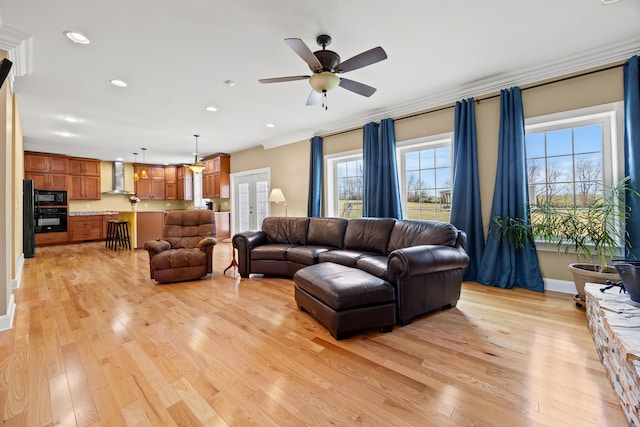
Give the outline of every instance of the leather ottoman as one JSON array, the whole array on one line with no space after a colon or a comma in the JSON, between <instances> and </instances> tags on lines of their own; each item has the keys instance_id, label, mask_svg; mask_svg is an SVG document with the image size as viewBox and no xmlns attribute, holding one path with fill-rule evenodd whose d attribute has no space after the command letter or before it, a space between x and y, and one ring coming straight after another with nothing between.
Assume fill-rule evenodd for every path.
<instances>
[{"instance_id":1,"label":"leather ottoman","mask_svg":"<svg viewBox=\"0 0 640 427\"><path fill-rule=\"evenodd\" d=\"M324 262L300 269L294 274L293 279L295 283L295 298L298 308L309 313L318 321L329 330L332 336L337 340L345 338L352 332L369 328L378 328L382 332L391 332L396 320L395 289L386 281L361 270L329 262Z\"/></svg>"}]
</instances>

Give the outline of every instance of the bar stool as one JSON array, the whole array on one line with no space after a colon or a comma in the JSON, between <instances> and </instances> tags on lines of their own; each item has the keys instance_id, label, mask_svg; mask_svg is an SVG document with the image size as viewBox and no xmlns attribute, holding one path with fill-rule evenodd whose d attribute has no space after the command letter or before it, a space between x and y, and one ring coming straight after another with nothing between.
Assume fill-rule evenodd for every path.
<instances>
[{"instance_id":1,"label":"bar stool","mask_svg":"<svg viewBox=\"0 0 640 427\"><path fill-rule=\"evenodd\" d=\"M105 245L111 249L116 250L119 243L123 249L124 248L131 249L130 237L128 229L128 221L112 220L108 221L107 235L107 239Z\"/></svg>"}]
</instances>

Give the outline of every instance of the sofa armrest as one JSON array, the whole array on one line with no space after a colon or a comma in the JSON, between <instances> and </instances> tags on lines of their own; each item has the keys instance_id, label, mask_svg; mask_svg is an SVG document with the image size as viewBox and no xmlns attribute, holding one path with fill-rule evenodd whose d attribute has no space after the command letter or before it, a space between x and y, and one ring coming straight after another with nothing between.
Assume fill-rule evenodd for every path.
<instances>
[{"instance_id":1,"label":"sofa armrest","mask_svg":"<svg viewBox=\"0 0 640 427\"><path fill-rule=\"evenodd\" d=\"M206 250L209 246L213 246L217 244L217 239L213 237L205 237L198 243L198 247L202 250Z\"/></svg>"},{"instance_id":2,"label":"sofa armrest","mask_svg":"<svg viewBox=\"0 0 640 427\"><path fill-rule=\"evenodd\" d=\"M266 234L262 231L248 231L235 234L233 238L233 244L238 250L240 246L243 246L250 250L256 247L267 243L267 238Z\"/></svg>"},{"instance_id":3,"label":"sofa armrest","mask_svg":"<svg viewBox=\"0 0 640 427\"><path fill-rule=\"evenodd\" d=\"M171 248L171 244L164 240L158 239L156 240L151 240L144 243L144 249L148 251L151 254L157 254L162 252Z\"/></svg>"},{"instance_id":4,"label":"sofa armrest","mask_svg":"<svg viewBox=\"0 0 640 427\"><path fill-rule=\"evenodd\" d=\"M395 250L389 255L388 264L388 271L390 279L395 283L400 279L404 279L408 277L435 272L465 268L469 264L470 260L464 249L446 246L436 245L419 245Z\"/></svg>"},{"instance_id":5,"label":"sofa armrest","mask_svg":"<svg viewBox=\"0 0 640 427\"><path fill-rule=\"evenodd\" d=\"M233 236L232 241L233 247L238 250L238 270L241 277L249 277L251 269L250 263L251 257L251 250L256 247L267 243L267 235L262 231L247 231L245 232L238 233Z\"/></svg>"}]
</instances>

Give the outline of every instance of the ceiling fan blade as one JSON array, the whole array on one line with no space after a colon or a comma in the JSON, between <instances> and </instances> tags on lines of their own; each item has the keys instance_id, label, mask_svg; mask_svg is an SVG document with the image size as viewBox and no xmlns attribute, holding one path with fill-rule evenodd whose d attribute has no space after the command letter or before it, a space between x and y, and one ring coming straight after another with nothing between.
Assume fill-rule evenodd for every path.
<instances>
[{"instance_id":1,"label":"ceiling fan blade","mask_svg":"<svg viewBox=\"0 0 640 427\"><path fill-rule=\"evenodd\" d=\"M339 86L343 88L366 97L369 97L375 93L377 89L375 88L349 79L341 78L340 81Z\"/></svg>"},{"instance_id":2,"label":"ceiling fan blade","mask_svg":"<svg viewBox=\"0 0 640 427\"><path fill-rule=\"evenodd\" d=\"M322 95L314 90L312 90L310 94L306 103L307 106L311 106L316 105L320 102Z\"/></svg>"},{"instance_id":3,"label":"ceiling fan blade","mask_svg":"<svg viewBox=\"0 0 640 427\"><path fill-rule=\"evenodd\" d=\"M323 67L321 63L305 43L301 39L295 38L288 38L284 40L287 45L307 63L310 68L314 71L321 71Z\"/></svg>"},{"instance_id":4,"label":"ceiling fan blade","mask_svg":"<svg viewBox=\"0 0 640 427\"><path fill-rule=\"evenodd\" d=\"M337 68L337 72L341 73L350 71L364 67L381 61L387 59L387 55L383 48L379 47L374 47L376 48L371 49L344 61L339 64Z\"/></svg>"},{"instance_id":5,"label":"ceiling fan blade","mask_svg":"<svg viewBox=\"0 0 640 427\"><path fill-rule=\"evenodd\" d=\"M294 76L282 77L274 78L260 79L259 82L264 84L265 83L276 83L293 81L309 79L311 77L307 75L305 76L299 75L301 76Z\"/></svg>"}]
</instances>

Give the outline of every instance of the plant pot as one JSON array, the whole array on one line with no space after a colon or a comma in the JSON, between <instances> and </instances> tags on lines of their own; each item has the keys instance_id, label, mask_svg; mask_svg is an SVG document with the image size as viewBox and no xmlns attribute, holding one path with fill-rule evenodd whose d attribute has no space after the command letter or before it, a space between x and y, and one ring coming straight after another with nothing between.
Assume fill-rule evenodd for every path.
<instances>
[{"instance_id":1,"label":"plant pot","mask_svg":"<svg viewBox=\"0 0 640 427\"><path fill-rule=\"evenodd\" d=\"M627 292L630 294L630 301L626 301L635 306L640 306L640 262L624 262L626 263L616 264L615 267L618 272Z\"/></svg>"},{"instance_id":2,"label":"plant pot","mask_svg":"<svg viewBox=\"0 0 640 427\"><path fill-rule=\"evenodd\" d=\"M620 281L620 276L614 267L606 267L603 273L597 270L601 267L595 264L587 263L574 263L569 265L569 270L573 273L574 281L578 293L578 297L583 301L586 301L584 287L586 282L594 283L605 284L607 280L614 282Z\"/></svg>"}]
</instances>

